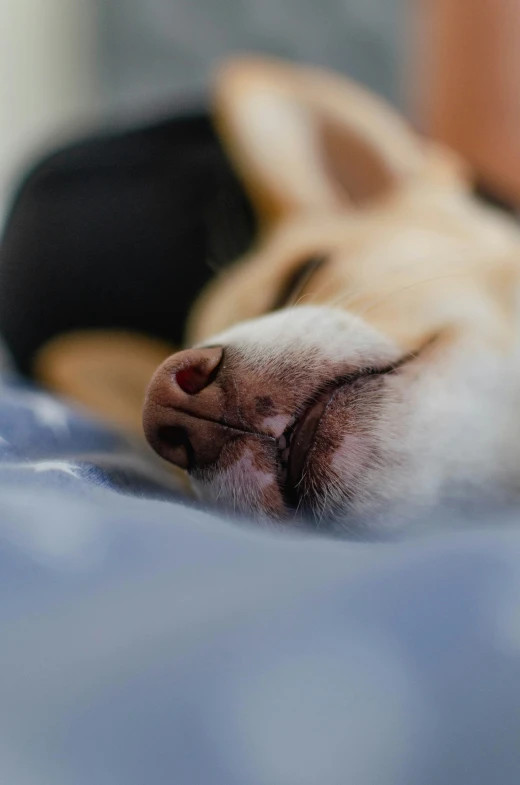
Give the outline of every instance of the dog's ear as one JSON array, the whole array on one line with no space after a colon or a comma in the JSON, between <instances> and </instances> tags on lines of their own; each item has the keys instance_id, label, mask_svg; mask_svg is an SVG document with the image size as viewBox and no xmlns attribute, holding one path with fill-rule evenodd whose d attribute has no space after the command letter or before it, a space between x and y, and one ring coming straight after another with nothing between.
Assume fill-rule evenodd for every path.
<instances>
[{"instance_id":1,"label":"dog's ear","mask_svg":"<svg viewBox=\"0 0 520 785\"><path fill-rule=\"evenodd\" d=\"M432 171L455 182L462 180L459 166L448 156L427 146L390 107L367 91L346 79L317 69L302 67L268 59L245 57L231 60L218 69L214 92L215 119L224 144L261 216L268 220L276 220L292 211L334 209L346 205L363 205L380 198L408 178L431 177Z\"/></svg>"}]
</instances>

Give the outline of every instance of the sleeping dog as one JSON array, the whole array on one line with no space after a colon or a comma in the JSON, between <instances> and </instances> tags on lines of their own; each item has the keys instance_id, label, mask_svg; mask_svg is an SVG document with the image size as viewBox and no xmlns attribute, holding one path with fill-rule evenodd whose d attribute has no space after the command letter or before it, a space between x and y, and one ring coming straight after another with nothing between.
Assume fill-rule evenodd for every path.
<instances>
[{"instance_id":1,"label":"sleeping dog","mask_svg":"<svg viewBox=\"0 0 520 785\"><path fill-rule=\"evenodd\" d=\"M333 520L343 525L354 519L375 522L383 516L404 521L445 499L514 501L520 488L520 337L517 299L520 269L520 233L514 222L473 198L465 166L449 151L419 138L387 105L342 77L269 60L243 57L220 69L215 87L215 114L221 136L262 222L256 248L220 274L198 301L189 323L189 349L171 355L152 376L144 408L144 431L151 445L166 460L188 471L201 495L244 514L281 520L304 518L318 525Z\"/></svg>"}]
</instances>

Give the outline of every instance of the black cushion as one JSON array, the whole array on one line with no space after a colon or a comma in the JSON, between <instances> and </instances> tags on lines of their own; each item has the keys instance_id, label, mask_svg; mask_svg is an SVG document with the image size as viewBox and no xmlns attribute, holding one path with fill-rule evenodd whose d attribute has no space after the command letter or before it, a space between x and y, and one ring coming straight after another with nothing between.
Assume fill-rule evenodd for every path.
<instances>
[{"instance_id":1,"label":"black cushion","mask_svg":"<svg viewBox=\"0 0 520 785\"><path fill-rule=\"evenodd\" d=\"M199 291L216 269L247 249L255 233L255 224L250 205L233 173L206 113L170 118L136 129L107 133L78 142L48 156L28 173L19 189L8 216L0 253L0 328L21 372L30 373L31 361L38 348L52 336L76 328L130 328L180 344L188 310Z\"/></svg>"}]
</instances>

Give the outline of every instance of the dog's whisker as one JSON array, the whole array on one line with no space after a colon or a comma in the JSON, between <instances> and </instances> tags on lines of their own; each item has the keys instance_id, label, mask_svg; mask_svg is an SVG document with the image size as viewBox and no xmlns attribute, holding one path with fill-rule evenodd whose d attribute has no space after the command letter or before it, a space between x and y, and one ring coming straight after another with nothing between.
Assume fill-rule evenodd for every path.
<instances>
[{"instance_id":1,"label":"dog's whisker","mask_svg":"<svg viewBox=\"0 0 520 785\"><path fill-rule=\"evenodd\" d=\"M360 292L353 294L347 306L344 301L348 294L342 295L335 300L328 302L326 306L335 307L342 302L345 308L351 310L353 314L359 318L363 318L368 313L378 306L392 298L397 296L402 293L423 285L429 284L437 281L459 277L465 277L469 273L456 273L452 274L445 274L418 280L410 284L398 287L375 299L360 310L352 310L352 303L360 297Z\"/></svg>"}]
</instances>

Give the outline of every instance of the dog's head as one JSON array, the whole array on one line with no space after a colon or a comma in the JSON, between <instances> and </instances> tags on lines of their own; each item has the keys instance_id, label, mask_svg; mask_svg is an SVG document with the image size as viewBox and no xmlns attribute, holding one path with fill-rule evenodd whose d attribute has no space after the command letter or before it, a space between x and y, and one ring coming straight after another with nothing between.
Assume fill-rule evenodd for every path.
<instances>
[{"instance_id":1,"label":"dog's head","mask_svg":"<svg viewBox=\"0 0 520 785\"><path fill-rule=\"evenodd\" d=\"M146 437L163 457L190 470L205 494L241 511L285 519L298 510L317 521L358 517L375 521L379 512L401 513L430 505L444 496L484 489L493 493L509 492L517 483L519 450L514 398L519 388L516 296L520 239L513 223L477 203L470 194L462 164L447 151L419 139L389 107L346 80L319 71L246 58L222 68L216 87L216 116L223 139L260 215L262 230L255 249L220 274L198 302L190 321L190 349L172 356L161 366L150 385L144 415Z\"/></svg>"}]
</instances>

